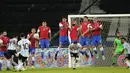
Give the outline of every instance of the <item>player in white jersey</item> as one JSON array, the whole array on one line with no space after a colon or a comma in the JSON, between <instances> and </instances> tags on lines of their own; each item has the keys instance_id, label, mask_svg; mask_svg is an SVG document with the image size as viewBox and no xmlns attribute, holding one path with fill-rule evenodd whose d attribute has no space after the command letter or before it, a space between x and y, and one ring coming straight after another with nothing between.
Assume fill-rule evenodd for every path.
<instances>
[{"instance_id":1,"label":"player in white jersey","mask_svg":"<svg viewBox=\"0 0 130 73\"><path fill-rule=\"evenodd\" d=\"M27 39L25 38L25 34L23 33L21 33L20 36L21 39L18 43L19 48L20 50L17 54L17 55L19 58L18 66L16 68L17 71L21 70L25 70L24 69L23 63L26 62L26 61L29 56L29 45L32 43Z\"/></svg>"},{"instance_id":2,"label":"player in white jersey","mask_svg":"<svg viewBox=\"0 0 130 73\"><path fill-rule=\"evenodd\" d=\"M125 61L128 67L126 68L130 68L130 61L129 63L130 57L130 44L128 43L127 42L126 38L121 38L121 41L123 45L124 50L123 48L122 54L126 49L127 54L126 55Z\"/></svg>"},{"instance_id":3,"label":"player in white jersey","mask_svg":"<svg viewBox=\"0 0 130 73\"><path fill-rule=\"evenodd\" d=\"M72 61L73 70L77 69L75 68L76 66L77 60L78 62L77 58L79 58L79 53L82 47L80 44L75 41L75 42L69 45L68 50L70 50L71 58L71 59L73 62Z\"/></svg>"},{"instance_id":4,"label":"player in white jersey","mask_svg":"<svg viewBox=\"0 0 130 73\"><path fill-rule=\"evenodd\" d=\"M11 67L11 63L14 67L17 63L16 60L13 62L14 58L16 59L15 54L18 52L16 52L17 44L17 36L15 36L15 37L9 40L7 48L7 53L6 51L5 56L7 60L7 63L8 71Z\"/></svg>"}]
</instances>

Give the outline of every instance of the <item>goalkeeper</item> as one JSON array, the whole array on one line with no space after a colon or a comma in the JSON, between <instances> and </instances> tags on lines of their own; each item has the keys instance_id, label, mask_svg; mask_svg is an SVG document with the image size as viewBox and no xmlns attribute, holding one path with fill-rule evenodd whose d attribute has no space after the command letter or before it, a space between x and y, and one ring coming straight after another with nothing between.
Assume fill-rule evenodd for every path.
<instances>
[{"instance_id":1,"label":"goalkeeper","mask_svg":"<svg viewBox=\"0 0 130 73\"><path fill-rule=\"evenodd\" d=\"M121 42L120 33L121 32L117 32L116 35L116 37L114 41L114 50L113 48L114 52L112 59L112 63L113 61L112 65L113 67L116 63L116 61L117 55L121 55L123 50L123 46Z\"/></svg>"},{"instance_id":2,"label":"goalkeeper","mask_svg":"<svg viewBox=\"0 0 130 73\"><path fill-rule=\"evenodd\" d=\"M77 69L74 67L76 67L76 63L79 61L77 60L79 57L79 51L81 50L82 46L78 43L75 41L75 42L69 45L68 50L70 51L72 63L73 70Z\"/></svg>"}]
</instances>

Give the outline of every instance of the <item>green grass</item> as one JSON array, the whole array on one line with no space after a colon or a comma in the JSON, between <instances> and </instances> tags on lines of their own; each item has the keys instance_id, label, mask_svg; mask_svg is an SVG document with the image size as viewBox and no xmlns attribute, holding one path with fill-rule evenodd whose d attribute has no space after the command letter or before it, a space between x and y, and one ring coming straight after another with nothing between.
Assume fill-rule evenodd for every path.
<instances>
[{"instance_id":1,"label":"green grass","mask_svg":"<svg viewBox=\"0 0 130 73\"><path fill-rule=\"evenodd\" d=\"M29 69L25 71L20 72L6 71L1 71L0 73L130 73L130 69L127 69L119 67L93 67L91 68L78 68L75 70L70 69L72 68L53 68L39 69Z\"/></svg>"}]
</instances>

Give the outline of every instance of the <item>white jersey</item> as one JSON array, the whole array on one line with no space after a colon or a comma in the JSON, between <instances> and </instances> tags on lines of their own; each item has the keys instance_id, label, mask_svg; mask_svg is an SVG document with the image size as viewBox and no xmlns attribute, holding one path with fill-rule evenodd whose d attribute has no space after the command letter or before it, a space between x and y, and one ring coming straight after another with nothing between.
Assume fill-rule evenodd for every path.
<instances>
[{"instance_id":1,"label":"white jersey","mask_svg":"<svg viewBox=\"0 0 130 73\"><path fill-rule=\"evenodd\" d=\"M21 39L18 43L19 48L20 46L20 51L19 52L22 56L27 57L29 57L29 45L32 43L27 39Z\"/></svg>"},{"instance_id":2,"label":"white jersey","mask_svg":"<svg viewBox=\"0 0 130 73\"><path fill-rule=\"evenodd\" d=\"M10 38L8 45L7 50L16 50L16 49L17 45L16 47L17 43L17 39L16 38L12 38L11 40Z\"/></svg>"},{"instance_id":3,"label":"white jersey","mask_svg":"<svg viewBox=\"0 0 130 73\"><path fill-rule=\"evenodd\" d=\"M130 54L130 44L126 42L123 44L124 49L126 49L128 54Z\"/></svg>"},{"instance_id":4,"label":"white jersey","mask_svg":"<svg viewBox=\"0 0 130 73\"><path fill-rule=\"evenodd\" d=\"M78 43L77 46L73 46L75 45L73 43L69 45L69 47L72 51L74 53L79 53L79 51L80 51L82 46Z\"/></svg>"}]
</instances>

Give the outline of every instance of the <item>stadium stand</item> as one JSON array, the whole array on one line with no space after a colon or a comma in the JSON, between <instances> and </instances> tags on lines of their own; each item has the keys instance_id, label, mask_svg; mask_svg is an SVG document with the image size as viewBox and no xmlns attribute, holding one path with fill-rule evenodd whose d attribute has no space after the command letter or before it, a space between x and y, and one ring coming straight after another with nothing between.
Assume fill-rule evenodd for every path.
<instances>
[{"instance_id":1,"label":"stadium stand","mask_svg":"<svg viewBox=\"0 0 130 73\"><path fill-rule=\"evenodd\" d=\"M100 9L99 6L99 1L101 0L82 0L80 9L79 13L80 13L84 10L86 11L84 11L85 15L87 13L96 14L100 14L98 13L102 14L106 13L106 12ZM87 10L85 10L85 9L86 9Z\"/></svg>"}]
</instances>

